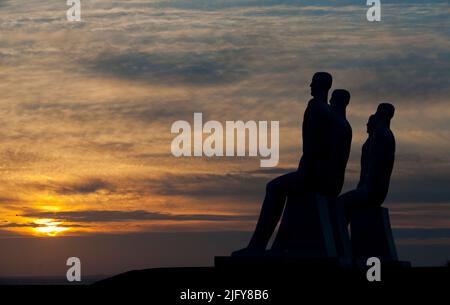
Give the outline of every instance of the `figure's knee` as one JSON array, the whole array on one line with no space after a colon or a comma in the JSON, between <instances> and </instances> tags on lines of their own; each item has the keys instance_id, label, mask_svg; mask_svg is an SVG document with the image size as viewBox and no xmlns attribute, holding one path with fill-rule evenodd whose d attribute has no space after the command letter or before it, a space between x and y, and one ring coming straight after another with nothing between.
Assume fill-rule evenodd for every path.
<instances>
[{"instance_id":1,"label":"figure's knee","mask_svg":"<svg viewBox=\"0 0 450 305\"><path fill-rule=\"evenodd\" d=\"M286 194L289 192L293 190L297 190L301 188L301 184L297 178L297 177L296 173L289 173L284 175L283 175L276 178L268 182L266 186L266 192L273 193L281 193Z\"/></svg>"},{"instance_id":2,"label":"figure's knee","mask_svg":"<svg viewBox=\"0 0 450 305\"><path fill-rule=\"evenodd\" d=\"M386 193L382 192L373 191L371 190L368 194L367 202L367 206L374 207L380 207L383 203L384 202L386 197Z\"/></svg>"},{"instance_id":3,"label":"figure's knee","mask_svg":"<svg viewBox=\"0 0 450 305\"><path fill-rule=\"evenodd\" d=\"M270 181L266 184L266 192L272 192L276 191L279 187L278 184L277 179L274 179Z\"/></svg>"}]
</instances>

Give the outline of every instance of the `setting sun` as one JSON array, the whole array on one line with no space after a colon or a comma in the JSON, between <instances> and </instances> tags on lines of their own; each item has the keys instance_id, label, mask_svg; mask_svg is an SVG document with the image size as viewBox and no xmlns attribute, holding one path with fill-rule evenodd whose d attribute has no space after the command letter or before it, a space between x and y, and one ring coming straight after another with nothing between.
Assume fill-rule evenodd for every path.
<instances>
[{"instance_id":1,"label":"setting sun","mask_svg":"<svg viewBox=\"0 0 450 305\"><path fill-rule=\"evenodd\" d=\"M60 226L62 222L58 222L51 220L53 219L41 219L34 221L35 224L40 226L33 228L35 232L42 234L44 234L51 237L56 236L61 233L65 231L69 230L69 228Z\"/></svg>"}]
</instances>

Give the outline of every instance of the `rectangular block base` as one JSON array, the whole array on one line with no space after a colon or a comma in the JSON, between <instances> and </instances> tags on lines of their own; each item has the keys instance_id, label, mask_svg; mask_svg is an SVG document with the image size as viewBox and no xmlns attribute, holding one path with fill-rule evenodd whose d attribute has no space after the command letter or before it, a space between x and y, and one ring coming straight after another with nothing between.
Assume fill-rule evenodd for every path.
<instances>
[{"instance_id":1,"label":"rectangular block base","mask_svg":"<svg viewBox=\"0 0 450 305\"><path fill-rule=\"evenodd\" d=\"M269 268L274 267L272 268L311 267L317 268L324 267L340 267L342 264L338 258L305 258L273 256L245 256L241 257L219 256L215 256L215 268L232 268L236 267L241 268L255 268L260 267Z\"/></svg>"}]
</instances>

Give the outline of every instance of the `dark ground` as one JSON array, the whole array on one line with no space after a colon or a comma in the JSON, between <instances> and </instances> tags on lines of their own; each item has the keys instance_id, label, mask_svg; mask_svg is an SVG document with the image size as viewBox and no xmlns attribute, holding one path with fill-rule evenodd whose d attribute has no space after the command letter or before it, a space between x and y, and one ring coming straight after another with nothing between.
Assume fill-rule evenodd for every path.
<instances>
[{"instance_id":1,"label":"dark ground","mask_svg":"<svg viewBox=\"0 0 450 305\"><path fill-rule=\"evenodd\" d=\"M381 282L367 282L365 269L345 269L333 267L313 267L298 266L242 267L237 268L227 267L220 268L208 267L182 268L160 268L131 271L97 282L92 285L40 286L4 286L0 288L0 295L14 294L15 299L32 297L32 300L45 300L52 301L59 300L57 304L65 304L64 300L75 301L79 304L89 304L93 301L99 301L107 299L125 300L127 304L293 304L311 304L311 302L302 302L307 298L315 303L329 302L338 303L355 301L360 304L386 302L396 295L402 299L415 300L419 296L426 301L425 304L448 304L450 288L450 267L429 267L403 268L383 266L381 270ZM232 299L231 290L250 290L266 291L268 299L251 299L243 300L241 294ZM204 300L181 300L181 295L189 289L189 293L196 292L215 292L212 301Z\"/></svg>"}]
</instances>

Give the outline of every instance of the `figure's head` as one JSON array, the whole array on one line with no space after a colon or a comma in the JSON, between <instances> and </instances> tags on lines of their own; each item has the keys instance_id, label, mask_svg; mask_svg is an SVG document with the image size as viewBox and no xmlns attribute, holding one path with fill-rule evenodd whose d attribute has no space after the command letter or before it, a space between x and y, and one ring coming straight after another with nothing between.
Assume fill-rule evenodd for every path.
<instances>
[{"instance_id":1,"label":"figure's head","mask_svg":"<svg viewBox=\"0 0 450 305\"><path fill-rule=\"evenodd\" d=\"M376 121L378 123L385 124L389 125L390 122L393 117L395 112L395 108L392 104L388 103L380 103L377 108L377 110L375 115L377 116Z\"/></svg>"},{"instance_id":2,"label":"figure's head","mask_svg":"<svg viewBox=\"0 0 450 305\"><path fill-rule=\"evenodd\" d=\"M325 72L318 72L313 75L312 81L310 85L311 89L311 94L314 98L315 97L322 95L327 94L330 89L332 85L332 77L329 73Z\"/></svg>"},{"instance_id":3,"label":"figure's head","mask_svg":"<svg viewBox=\"0 0 450 305\"><path fill-rule=\"evenodd\" d=\"M337 89L333 91L330 101L331 108L336 111L340 112L345 111L346 108L349 103L350 99L350 94L347 90L341 89Z\"/></svg>"},{"instance_id":4,"label":"figure's head","mask_svg":"<svg viewBox=\"0 0 450 305\"><path fill-rule=\"evenodd\" d=\"M370 136L374 130L376 125L376 116L377 115L373 114L369 117L367 124L366 123L367 128L367 132Z\"/></svg>"}]
</instances>

